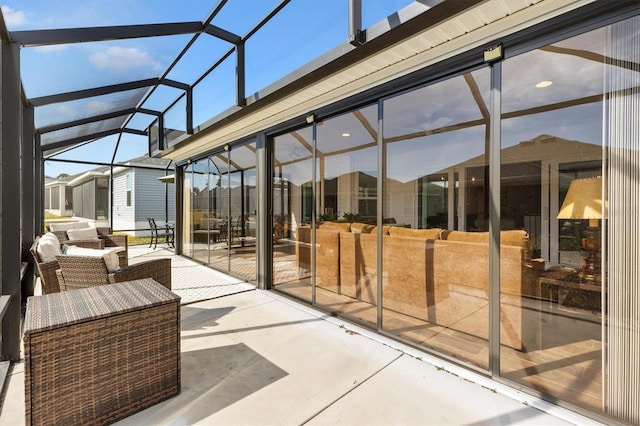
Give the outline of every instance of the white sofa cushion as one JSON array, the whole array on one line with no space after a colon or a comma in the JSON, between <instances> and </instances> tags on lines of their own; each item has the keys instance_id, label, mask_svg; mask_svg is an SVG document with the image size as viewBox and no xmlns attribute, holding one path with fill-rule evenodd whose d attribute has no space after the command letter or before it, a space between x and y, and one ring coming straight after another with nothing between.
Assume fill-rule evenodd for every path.
<instances>
[{"instance_id":1,"label":"white sofa cushion","mask_svg":"<svg viewBox=\"0 0 640 426\"><path fill-rule=\"evenodd\" d=\"M53 232L67 231L71 229L73 229L73 227L75 223L50 223L49 226L50 231Z\"/></svg>"},{"instance_id":2,"label":"white sofa cushion","mask_svg":"<svg viewBox=\"0 0 640 426\"><path fill-rule=\"evenodd\" d=\"M62 253L60 247L60 243L58 239L54 233L50 232L40 237L36 250L41 262L47 262L55 260L55 256Z\"/></svg>"},{"instance_id":3,"label":"white sofa cushion","mask_svg":"<svg viewBox=\"0 0 640 426\"><path fill-rule=\"evenodd\" d=\"M86 228L84 229L71 229L67 231L67 235L70 241L77 240L98 240L97 228Z\"/></svg>"},{"instance_id":4,"label":"white sofa cushion","mask_svg":"<svg viewBox=\"0 0 640 426\"><path fill-rule=\"evenodd\" d=\"M81 247L70 245L67 249L65 253L66 255L81 256L101 257L104 259L108 272L114 272L120 269L119 261L117 253L117 250L107 249L94 249Z\"/></svg>"},{"instance_id":5,"label":"white sofa cushion","mask_svg":"<svg viewBox=\"0 0 640 426\"><path fill-rule=\"evenodd\" d=\"M74 222L72 225L72 229L76 230L79 229L85 229L90 228L93 226L88 222Z\"/></svg>"}]
</instances>

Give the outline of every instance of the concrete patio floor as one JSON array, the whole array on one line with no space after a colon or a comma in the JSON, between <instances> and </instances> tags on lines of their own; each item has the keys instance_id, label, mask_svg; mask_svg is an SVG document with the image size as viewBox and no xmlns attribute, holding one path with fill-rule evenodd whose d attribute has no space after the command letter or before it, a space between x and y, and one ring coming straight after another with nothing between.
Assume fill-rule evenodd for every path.
<instances>
[{"instance_id":1,"label":"concrete patio floor","mask_svg":"<svg viewBox=\"0 0 640 426\"><path fill-rule=\"evenodd\" d=\"M529 424L534 425L599 424L591 420L491 381L487 378L303 305L270 291L252 290L182 306L181 312L181 331L182 393L177 396L120 421L117 425L208 425L212 424L281 425L315 424L332 425L432 425ZM13 364L5 390L0 420L1 425L25 425L23 362Z\"/></svg>"}]
</instances>

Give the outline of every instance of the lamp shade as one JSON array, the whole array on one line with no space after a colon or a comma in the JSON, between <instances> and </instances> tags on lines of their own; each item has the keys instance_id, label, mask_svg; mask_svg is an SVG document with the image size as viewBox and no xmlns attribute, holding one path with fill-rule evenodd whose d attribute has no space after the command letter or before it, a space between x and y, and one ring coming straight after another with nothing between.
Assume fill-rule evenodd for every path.
<instances>
[{"instance_id":1,"label":"lamp shade","mask_svg":"<svg viewBox=\"0 0 640 426\"><path fill-rule=\"evenodd\" d=\"M570 185L566 196L557 216L558 219L589 219L593 220L602 219L604 211L606 218L608 206L606 200L603 209L602 190L602 179L599 175L598 177L577 179L573 180Z\"/></svg>"}]
</instances>

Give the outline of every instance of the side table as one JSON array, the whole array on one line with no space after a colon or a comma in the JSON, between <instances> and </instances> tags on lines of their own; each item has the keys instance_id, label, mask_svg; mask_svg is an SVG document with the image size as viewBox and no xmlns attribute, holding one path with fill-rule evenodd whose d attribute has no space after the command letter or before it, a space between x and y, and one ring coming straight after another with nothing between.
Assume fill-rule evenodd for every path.
<instances>
[{"instance_id":1,"label":"side table","mask_svg":"<svg viewBox=\"0 0 640 426\"><path fill-rule=\"evenodd\" d=\"M31 297L27 300L24 333L26 424L98 425L112 423L180 393L180 297L150 278L133 281Z\"/></svg>"},{"instance_id":2,"label":"side table","mask_svg":"<svg viewBox=\"0 0 640 426\"><path fill-rule=\"evenodd\" d=\"M596 282L582 281L575 275L559 276L553 273L543 273L539 279L540 300L547 299L552 303L558 304L558 289L571 289L584 291L602 293L602 288L600 284Z\"/></svg>"}]
</instances>

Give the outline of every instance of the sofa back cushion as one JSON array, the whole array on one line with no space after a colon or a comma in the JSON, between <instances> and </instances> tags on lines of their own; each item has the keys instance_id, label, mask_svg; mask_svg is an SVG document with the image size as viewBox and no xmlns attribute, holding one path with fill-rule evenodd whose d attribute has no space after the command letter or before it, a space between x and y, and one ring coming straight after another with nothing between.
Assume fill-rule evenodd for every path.
<instances>
[{"instance_id":1,"label":"sofa back cushion","mask_svg":"<svg viewBox=\"0 0 640 426\"><path fill-rule=\"evenodd\" d=\"M74 222L72 225L72 229L76 230L81 229L85 229L94 227L88 222Z\"/></svg>"},{"instance_id":2,"label":"sofa back cushion","mask_svg":"<svg viewBox=\"0 0 640 426\"><path fill-rule=\"evenodd\" d=\"M399 227L391 227L389 230L389 234L393 237L406 237L428 239L439 239L442 229L438 228L423 229L419 229Z\"/></svg>"},{"instance_id":3,"label":"sofa back cushion","mask_svg":"<svg viewBox=\"0 0 640 426\"><path fill-rule=\"evenodd\" d=\"M62 254L59 241L55 234L49 232L44 235L39 239L36 251L41 262L47 262L55 260L56 255Z\"/></svg>"},{"instance_id":4,"label":"sofa back cushion","mask_svg":"<svg viewBox=\"0 0 640 426\"><path fill-rule=\"evenodd\" d=\"M355 233L363 233L367 234L372 232L371 231L376 227L374 225L366 224L364 223L354 222L350 224L350 232Z\"/></svg>"},{"instance_id":5,"label":"sofa back cushion","mask_svg":"<svg viewBox=\"0 0 640 426\"><path fill-rule=\"evenodd\" d=\"M86 228L84 229L71 229L67 231L67 235L69 240L73 241L74 240L98 240L97 228Z\"/></svg>"},{"instance_id":6,"label":"sofa back cushion","mask_svg":"<svg viewBox=\"0 0 640 426\"><path fill-rule=\"evenodd\" d=\"M350 232L350 229L351 223L345 222L324 222L318 226L320 227L318 228L325 230L337 232Z\"/></svg>"},{"instance_id":7,"label":"sofa back cushion","mask_svg":"<svg viewBox=\"0 0 640 426\"><path fill-rule=\"evenodd\" d=\"M383 225L382 228L382 234L385 235L389 235L389 232L392 227L393 226L387 225ZM375 226L371 229L370 233L372 234L376 234L378 229L377 226Z\"/></svg>"},{"instance_id":8,"label":"sofa back cushion","mask_svg":"<svg viewBox=\"0 0 640 426\"><path fill-rule=\"evenodd\" d=\"M70 222L68 223L55 223L49 224L49 230L52 232L58 232L65 231L65 232L71 229L73 229L74 223Z\"/></svg>"},{"instance_id":9,"label":"sofa back cushion","mask_svg":"<svg viewBox=\"0 0 640 426\"><path fill-rule=\"evenodd\" d=\"M454 231L444 231L442 234L441 239L445 240L483 243L488 244L489 238L489 232L476 232ZM507 230L501 231L500 235L501 245L514 246L528 248L529 236L527 232L523 230Z\"/></svg>"}]
</instances>

